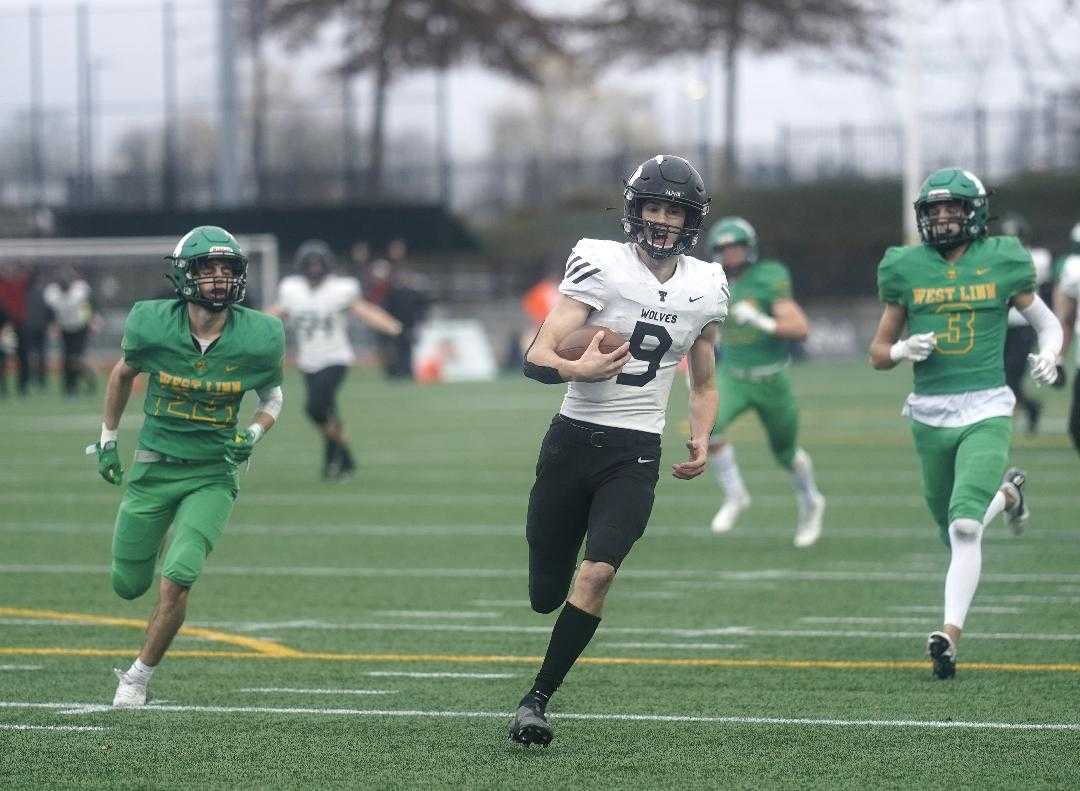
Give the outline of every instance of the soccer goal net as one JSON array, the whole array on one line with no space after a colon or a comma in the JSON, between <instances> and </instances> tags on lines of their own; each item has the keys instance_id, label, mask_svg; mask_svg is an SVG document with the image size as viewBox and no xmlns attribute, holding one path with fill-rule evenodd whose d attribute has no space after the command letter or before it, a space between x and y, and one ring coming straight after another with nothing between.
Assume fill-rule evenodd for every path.
<instances>
[{"instance_id":1,"label":"soccer goal net","mask_svg":"<svg viewBox=\"0 0 1080 791\"><path fill-rule=\"evenodd\" d=\"M57 280L62 270L71 267L90 285L94 310L101 319L100 328L91 336L90 347L93 352L118 352L124 319L132 304L139 300L175 297L172 284L163 277L169 269L163 258L175 249L177 239L173 237L117 237L113 238L16 238L0 239L0 268L12 267L34 275L37 288ZM278 245L276 236L268 234L236 236L249 259L248 284L246 305L258 308L267 304L274 298L279 274Z\"/></svg>"}]
</instances>

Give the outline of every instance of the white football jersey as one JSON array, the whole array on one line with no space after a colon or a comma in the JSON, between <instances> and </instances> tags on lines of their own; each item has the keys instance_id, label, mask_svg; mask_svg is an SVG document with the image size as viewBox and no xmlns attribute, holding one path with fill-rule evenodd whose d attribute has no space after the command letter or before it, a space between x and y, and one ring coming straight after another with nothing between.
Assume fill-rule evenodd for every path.
<instances>
[{"instance_id":1,"label":"white football jersey","mask_svg":"<svg viewBox=\"0 0 1080 791\"><path fill-rule=\"evenodd\" d=\"M1067 257L1060 274L1059 287L1064 294L1080 303L1080 255L1075 254ZM1076 349L1075 356L1077 366L1080 367L1080 309L1078 309L1076 315L1074 326L1074 345Z\"/></svg>"},{"instance_id":2,"label":"white football jersey","mask_svg":"<svg viewBox=\"0 0 1080 791\"><path fill-rule=\"evenodd\" d=\"M294 331L298 347L297 364L301 372L312 373L333 365L350 365L355 358L347 333L348 308L362 295L359 283L355 278L329 275L313 288L307 278L298 274L285 277L279 284L278 306L286 312L288 324Z\"/></svg>"},{"instance_id":3,"label":"white football jersey","mask_svg":"<svg viewBox=\"0 0 1080 791\"><path fill-rule=\"evenodd\" d=\"M639 259L634 244L584 238L575 245L567 263L565 276L559 288L560 292L593 308L586 325L604 326L629 338L632 358L616 378L601 382L570 382L560 412L567 417L598 424L653 433L663 432L666 408L676 367L709 322L723 322L728 312L729 290L722 266L684 255L679 258L674 275L662 284Z\"/></svg>"}]
</instances>

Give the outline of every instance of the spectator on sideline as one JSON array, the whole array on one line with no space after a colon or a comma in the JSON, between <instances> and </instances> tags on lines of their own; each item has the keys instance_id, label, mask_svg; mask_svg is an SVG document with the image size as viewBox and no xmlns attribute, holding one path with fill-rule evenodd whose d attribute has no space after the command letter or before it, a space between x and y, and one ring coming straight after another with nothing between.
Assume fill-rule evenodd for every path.
<instances>
[{"instance_id":1,"label":"spectator on sideline","mask_svg":"<svg viewBox=\"0 0 1080 791\"><path fill-rule=\"evenodd\" d=\"M26 293L29 276L18 267L10 264L0 268L0 312L11 326L17 339L16 350L19 365L18 382L19 395L27 395L30 376L28 357L28 345L26 341ZM3 363L0 367L0 394L6 393L6 355L0 352Z\"/></svg>"},{"instance_id":2,"label":"spectator on sideline","mask_svg":"<svg viewBox=\"0 0 1080 791\"><path fill-rule=\"evenodd\" d=\"M92 370L82 361L93 317L90 286L72 266L66 266L60 271L58 281L48 284L44 293L45 300L53 312L61 333L63 356L63 390L67 397L77 396L80 379L85 380L89 393L96 390L96 381Z\"/></svg>"}]
</instances>

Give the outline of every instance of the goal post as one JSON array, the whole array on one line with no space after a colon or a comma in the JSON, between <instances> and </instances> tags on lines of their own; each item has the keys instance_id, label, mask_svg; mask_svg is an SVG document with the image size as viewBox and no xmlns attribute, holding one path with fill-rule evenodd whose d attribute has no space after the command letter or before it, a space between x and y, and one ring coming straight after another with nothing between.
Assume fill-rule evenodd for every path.
<instances>
[{"instance_id":1,"label":"goal post","mask_svg":"<svg viewBox=\"0 0 1080 791\"><path fill-rule=\"evenodd\" d=\"M13 265L37 275L42 286L53 281L64 267L73 266L91 287L93 307L102 320L100 331L93 336L90 345L93 351L118 350L124 318L133 303L140 300L167 297L174 295L173 287L163 278L168 269L164 257L174 251L178 237L147 236L142 237L28 238L0 238L0 267ZM236 238L249 259L247 305L258 308L272 304L279 276L279 254L277 238L271 234L237 234Z\"/></svg>"}]
</instances>

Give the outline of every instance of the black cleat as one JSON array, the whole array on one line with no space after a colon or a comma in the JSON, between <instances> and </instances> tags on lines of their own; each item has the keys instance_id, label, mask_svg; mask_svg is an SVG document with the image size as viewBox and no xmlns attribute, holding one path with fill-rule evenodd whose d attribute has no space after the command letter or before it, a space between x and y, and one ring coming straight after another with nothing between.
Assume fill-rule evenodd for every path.
<instances>
[{"instance_id":1,"label":"black cleat","mask_svg":"<svg viewBox=\"0 0 1080 791\"><path fill-rule=\"evenodd\" d=\"M1011 492L1015 498L1015 503L1012 508L1007 509L1004 514L1005 523L1015 535L1020 535L1028 524L1030 513L1027 507L1023 491L1026 480L1026 473L1018 467L1012 467L1006 471L1003 480L1002 486Z\"/></svg>"},{"instance_id":2,"label":"black cleat","mask_svg":"<svg viewBox=\"0 0 1080 791\"><path fill-rule=\"evenodd\" d=\"M543 711L539 707L522 704L518 709L509 726L509 733L508 737L510 741L519 743L526 747L536 744L545 748L553 738L553 730L546 718Z\"/></svg>"},{"instance_id":3,"label":"black cleat","mask_svg":"<svg viewBox=\"0 0 1080 791\"><path fill-rule=\"evenodd\" d=\"M955 676L956 668L955 660L956 651L952 641L944 632L935 631L928 636L927 651L932 660L934 676L939 679L949 679Z\"/></svg>"}]
</instances>

